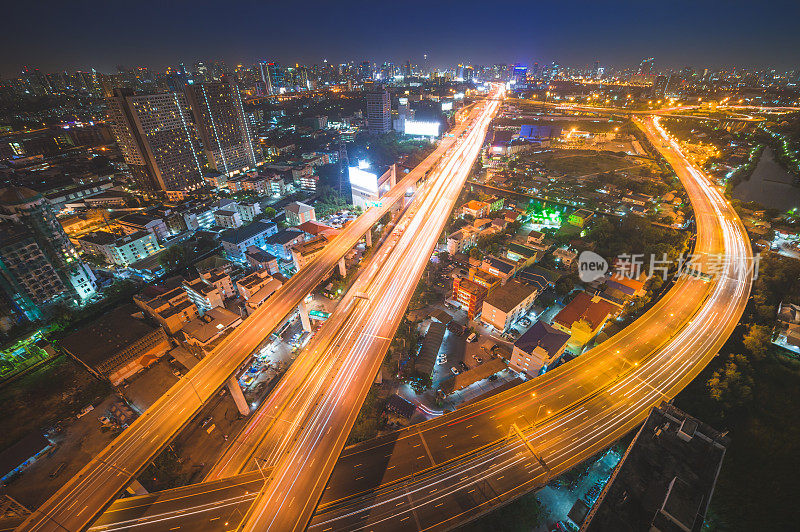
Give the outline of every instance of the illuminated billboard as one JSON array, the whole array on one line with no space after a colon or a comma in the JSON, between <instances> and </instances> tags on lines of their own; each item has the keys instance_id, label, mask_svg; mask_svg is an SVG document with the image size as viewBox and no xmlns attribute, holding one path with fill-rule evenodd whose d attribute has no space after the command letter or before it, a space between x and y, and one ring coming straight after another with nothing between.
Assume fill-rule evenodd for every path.
<instances>
[{"instance_id":1,"label":"illuminated billboard","mask_svg":"<svg viewBox=\"0 0 800 532\"><path fill-rule=\"evenodd\" d=\"M357 191L363 194L374 195L378 195L378 177L376 173L367 171L370 167L369 163L360 160L358 166L353 167L349 167L349 180L353 191Z\"/></svg>"},{"instance_id":2,"label":"illuminated billboard","mask_svg":"<svg viewBox=\"0 0 800 532\"><path fill-rule=\"evenodd\" d=\"M441 106L441 110L444 111L451 111L453 108L453 102L451 101L445 101L447 102L442 102Z\"/></svg>"},{"instance_id":3,"label":"illuminated billboard","mask_svg":"<svg viewBox=\"0 0 800 532\"><path fill-rule=\"evenodd\" d=\"M415 135L436 137L439 136L440 122L428 122L412 120L406 120L404 133L408 135Z\"/></svg>"}]
</instances>

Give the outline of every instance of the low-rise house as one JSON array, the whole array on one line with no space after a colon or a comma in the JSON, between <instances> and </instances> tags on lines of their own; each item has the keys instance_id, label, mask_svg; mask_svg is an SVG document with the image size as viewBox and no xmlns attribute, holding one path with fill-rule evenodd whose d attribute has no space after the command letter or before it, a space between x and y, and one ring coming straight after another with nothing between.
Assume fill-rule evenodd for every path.
<instances>
[{"instance_id":1,"label":"low-rise house","mask_svg":"<svg viewBox=\"0 0 800 532\"><path fill-rule=\"evenodd\" d=\"M274 274L279 273L279 269L276 257L270 253L262 249L255 246L249 246L244 254L248 264L253 268L259 270L263 270L270 274Z\"/></svg>"},{"instance_id":2,"label":"low-rise house","mask_svg":"<svg viewBox=\"0 0 800 532\"><path fill-rule=\"evenodd\" d=\"M458 253L463 253L476 245L477 243L479 232L471 226L466 226L450 234L447 238L447 251L452 256Z\"/></svg>"},{"instance_id":3,"label":"low-rise house","mask_svg":"<svg viewBox=\"0 0 800 532\"><path fill-rule=\"evenodd\" d=\"M314 207L301 202L292 202L285 206L284 209L287 224L290 226L297 226L306 222L316 220Z\"/></svg>"},{"instance_id":4,"label":"low-rise house","mask_svg":"<svg viewBox=\"0 0 800 532\"><path fill-rule=\"evenodd\" d=\"M243 226L242 218L237 210L230 209L221 209L214 212L215 224L224 228L237 228Z\"/></svg>"},{"instance_id":5,"label":"low-rise house","mask_svg":"<svg viewBox=\"0 0 800 532\"><path fill-rule=\"evenodd\" d=\"M466 215L470 215L476 219L485 217L488 213L490 209L490 204L476 200L472 200L462 205L460 213L462 217Z\"/></svg>"},{"instance_id":6,"label":"low-rise house","mask_svg":"<svg viewBox=\"0 0 800 532\"><path fill-rule=\"evenodd\" d=\"M532 247L514 242L510 242L506 252L506 258L515 263L517 270L528 267L538 261L541 255L539 251Z\"/></svg>"},{"instance_id":7,"label":"low-rise house","mask_svg":"<svg viewBox=\"0 0 800 532\"><path fill-rule=\"evenodd\" d=\"M489 273L500 278L504 283L515 275L518 267L518 265L507 260L492 256L488 256L483 261L480 268Z\"/></svg>"},{"instance_id":8,"label":"low-rise house","mask_svg":"<svg viewBox=\"0 0 800 532\"><path fill-rule=\"evenodd\" d=\"M579 209L571 214L568 218L568 223L575 226L581 227L585 227L588 222L594 217L594 213L587 209Z\"/></svg>"},{"instance_id":9,"label":"low-rise house","mask_svg":"<svg viewBox=\"0 0 800 532\"><path fill-rule=\"evenodd\" d=\"M499 331L504 332L519 318L526 314L532 307L539 293L535 288L514 280L510 280L503 285L497 287L487 295L482 307L481 320Z\"/></svg>"},{"instance_id":10,"label":"low-rise house","mask_svg":"<svg viewBox=\"0 0 800 532\"><path fill-rule=\"evenodd\" d=\"M501 278L477 266L471 266L469 270L469 279L485 287L489 291L490 291L501 284L502 280Z\"/></svg>"},{"instance_id":11,"label":"low-rise house","mask_svg":"<svg viewBox=\"0 0 800 532\"><path fill-rule=\"evenodd\" d=\"M607 287L618 290L627 296L633 298L637 298L643 296L646 292L645 287L647 280L647 276L643 271L639 273L638 279L637 277L624 275L620 275L620 273L615 273L606 281Z\"/></svg>"},{"instance_id":12,"label":"low-rise house","mask_svg":"<svg viewBox=\"0 0 800 532\"><path fill-rule=\"evenodd\" d=\"M536 321L514 344L510 364L532 377L541 374L554 365L562 355L570 338L570 334L562 331L542 321Z\"/></svg>"},{"instance_id":13,"label":"low-rise house","mask_svg":"<svg viewBox=\"0 0 800 532\"><path fill-rule=\"evenodd\" d=\"M596 336L611 316L616 313L617 307L611 303L597 296L592 296L585 292L579 292L553 319L552 324L555 328L571 335L568 347L575 352L579 352L582 348Z\"/></svg>"},{"instance_id":14,"label":"low-rise house","mask_svg":"<svg viewBox=\"0 0 800 532\"><path fill-rule=\"evenodd\" d=\"M644 194L636 193L629 192L622 197L621 201L626 204L639 206L644 207L650 200L652 197Z\"/></svg>"},{"instance_id":15,"label":"low-rise house","mask_svg":"<svg viewBox=\"0 0 800 532\"><path fill-rule=\"evenodd\" d=\"M242 223L249 223L253 221L262 213L260 202L243 202L237 204L236 208Z\"/></svg>"},{"instance_id":16,"label":"low-rise house","mask_svg":"<svg viewBox=\"0 0 800 532\"><path fill-rule=\"evenodd\" d=\"M191 281L184 281L183 287L192 302L197 306L198 310L201 315L205 312L213 308L224 305L224 301L236 295L233 283L229 275L222 270L212 270L202 274L197 278Z\"/></svg>"},{"instance_id":17,"label":"low-rise house","mask_svg":"<svg viewBox=\"0 0 800 532\"><path fill-rule=\"evenodd\" d=\"M562 247L553 251L553 255L556 260L560 262L567 267L571 267L576 261L578 256L577 252L567 247Z\"/></svg>"},{"instance_id":18,"label":"low-rise house","mask_svg":"<svg viewBox=\"0 0 800 532\"><path fill-rule=\"evenodd\" d=\"M197 317L199 313L197 306L190 300L188 295L181 285L152 295L147 290L133 297L134 303L148 315L158 322L168 334L175 334L189 321Z\"/></svg>"}]
</instances>

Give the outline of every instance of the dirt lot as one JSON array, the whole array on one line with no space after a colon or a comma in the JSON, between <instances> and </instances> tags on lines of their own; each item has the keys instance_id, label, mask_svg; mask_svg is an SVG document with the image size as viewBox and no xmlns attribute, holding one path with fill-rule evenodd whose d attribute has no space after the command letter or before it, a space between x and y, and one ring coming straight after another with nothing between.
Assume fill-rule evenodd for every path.
<instances>
[{"instance_id":1,"label":"dirt lot","mask_svg":"<svg viewBox=\"0 0 800 532\"><path fill-rule=\"evenodd\" d=\"M75 416L85 406L98 403L110 393L112 387L106 382L101 382L72 360L64 356L60 356L30 373L0 388L0 402L3 406L3 416L0 416L0 449L5 449L29 433L36 430L46 430L59 422Z\"/></svg>"}]
</instances>

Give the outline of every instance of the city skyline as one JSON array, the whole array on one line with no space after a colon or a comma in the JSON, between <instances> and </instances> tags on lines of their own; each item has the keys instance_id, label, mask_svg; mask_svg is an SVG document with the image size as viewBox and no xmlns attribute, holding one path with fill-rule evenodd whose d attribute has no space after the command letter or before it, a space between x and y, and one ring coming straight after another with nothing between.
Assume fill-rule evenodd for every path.
<instances>
[{"instance_id":1,"label":"city skyline","mask_svg":"<svg viewBox=\"0 0 800 532\"><path fill-rule=\"evenodd\" d=\"M622 68L636 65L642 57L656 57L656 69L687 66L718 68L726 67L792 69L799 65L800 36L791 28L800 13L797 3L771 2L755 12L742 2L729 3L724 11L709 5L694 6L685 2L670 6L670 11L623 1L624 8L615 10L585 2L573 2L567 7L516 5L488 11L478 3L390 6L352 2L347 6L304 6L303 12L283 5L260 6L253 3L219 10L208 16L209 10L177 4L107 5L87 1L81 6L54 4L43 13L39 5L15 4L9 7L9 20L17 20L2 37L5 48L16 50L0 63L1 77L13 77L25 66L45 71L82 70L114 71L119 64L129 67L145 65L158 70L182 62L221 59L232 65L267 59L287 63L336 63L366 60L423 63L425 53L430 68L445 68L461 62L473 64L555 62L574 65L589 64L596 60ZM123 18L145 21L125 27L117 23ZM481 27L469 27L478 15L485 21ZM268 24L270 20L283 20L286 24ZM63 43L54 49L51 42Z\"/></svg>"},{"instance_id":2,"label":"city skyline","mask_svg":"<svg viewBox=\"0 0 800 532\"><path fill-rule=\"evenodd\" d=\"M7 6L0 76L0 381L0 529L21 532L105 531L310 532L477 530L791 530L797 520L793 472L800 445L791 428L800 426L800 156L800 2L664 4L631 1L546 3L410 2L212 2L55 3ZM742 485L771 487L742 496Z\"/></svg>"}]
</instances>

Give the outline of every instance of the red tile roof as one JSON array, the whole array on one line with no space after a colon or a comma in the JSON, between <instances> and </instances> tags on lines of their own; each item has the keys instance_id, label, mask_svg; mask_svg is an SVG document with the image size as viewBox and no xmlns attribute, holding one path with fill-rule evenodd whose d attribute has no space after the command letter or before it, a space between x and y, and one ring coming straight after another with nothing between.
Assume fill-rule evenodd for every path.
<instances>
[{"instance_id":1,"label":"red tile roof","mask_svg":"<svg viewBox=\"0 0 800 532\"><path fill-rule=\"evenodd\" d=\"M602 300L595 302L592 301L592 296L585 292L579 292L576 297L555 316L553 321L567 328L571 328L574 323L582 319L588 323L593 330L600 326L607 317L618 309L609 302Z\"/></svg>"}]
</instances>

